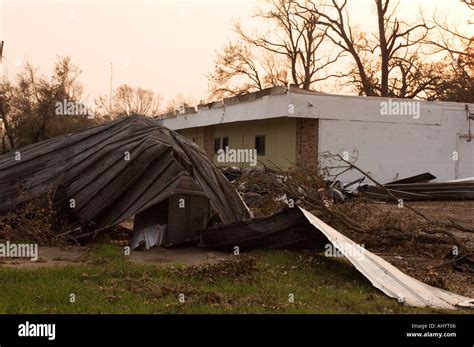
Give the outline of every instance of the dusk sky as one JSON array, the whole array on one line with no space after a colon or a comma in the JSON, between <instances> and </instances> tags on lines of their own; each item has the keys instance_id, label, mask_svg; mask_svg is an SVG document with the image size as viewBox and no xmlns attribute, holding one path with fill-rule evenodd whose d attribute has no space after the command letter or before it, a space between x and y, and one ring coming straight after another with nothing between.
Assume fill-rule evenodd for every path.
<instances>
[{"instance_id":1,"label":"dusk sky","mask_svg":"<svg viewBox=\"0 0 474 347\"><path fill-rule=\"evenodd\" d=\"M80 80L84 85L86 102L109 92L110 63L113 64L113 87L124 83L154 90L166 99L173 98L178 92L197 101L207 96L207 74L212 71L215 51L232 38L232 22L240 18L245 25L254 26L248 20L262 2L249 0L212 1L208 0L165 1L0 1L0 40L5 40L3 72L13 79L25 61L29 61L42 72L49 73L57 56L71 56L73 60L83 71ZM428 14L438 7L438 13L455 22L465 23L465 7L457 0L401 0L399 13L409 18L416 15L420 4ZM373 0L351 0L350 4L351 18L366 31L373 27L367 23L374 22Z\"/></svg>"}]
</instances>

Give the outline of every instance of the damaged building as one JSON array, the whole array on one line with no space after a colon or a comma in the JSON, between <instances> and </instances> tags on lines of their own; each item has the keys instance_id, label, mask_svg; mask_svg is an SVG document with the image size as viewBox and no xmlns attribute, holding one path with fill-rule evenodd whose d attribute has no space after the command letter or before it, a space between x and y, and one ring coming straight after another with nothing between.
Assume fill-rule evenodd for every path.
<instances>
[{"instance_id":1,"label":"damaged building","mask_svg":"<svg viewBox=\"0 0 474 347\"><path fill-rule=\"evenodd\" d=\"M165 115L163 121L164 126L177 131L196 142L218 166L249 166L249 162L218 162L217 151L227 147L235 149L253 149L257 151L259 161L269 167L276 166L285 170L293 165L316 167L323 153L341 154L356 160L359 166L363 167L381 182L388 182L424 172L431 172L441 181L459 179L474 176L474 143L471 132L474 122L474 105L452 102L395 99L376 97L333 95L308 91L296 88L274 87L257 92L228 98L205 105L198 105L197 110L191 107L183 108L178 115ZM356 172L349 172L340 177L346 182L359 178Z\"/></svg>"}]
</instances>

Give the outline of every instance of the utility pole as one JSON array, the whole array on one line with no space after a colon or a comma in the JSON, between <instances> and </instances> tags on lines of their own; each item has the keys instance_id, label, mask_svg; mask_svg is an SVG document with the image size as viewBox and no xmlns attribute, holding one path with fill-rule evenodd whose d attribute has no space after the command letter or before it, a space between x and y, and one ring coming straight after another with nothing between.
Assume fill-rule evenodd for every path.
<instances>
[{"instance_id":1,"label":"utility pole","mask_svg":"<svg viewBox=\"0 0 474 347\"><path fill-rule=\"evenodd\" d=\"M111 61L110 66L110 83L109 100L109 111L111 114L112 108L112 102L113 84L113 66Z\"/></svg>"}]
</instances>

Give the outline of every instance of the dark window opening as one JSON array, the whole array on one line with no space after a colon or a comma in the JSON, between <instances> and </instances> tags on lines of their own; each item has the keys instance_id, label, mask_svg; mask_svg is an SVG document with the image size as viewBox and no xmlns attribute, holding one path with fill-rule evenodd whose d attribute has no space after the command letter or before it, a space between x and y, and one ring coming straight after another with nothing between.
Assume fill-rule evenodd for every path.
<instances>
[{"instance_id":1,"label":"dark window opening","mask_svg":"<svg viewBox=\"0 0 474 347\"><path fill-rule=\"evenodd\" d=\"M257 152L257 155L265 155L265 136L261 135L263 136L256 136L255 139L255 148Z\"/></svg>"},{"instance_id":2,"label":"dark window opening","mask_svg":"<svg viewBox=\"0 0 474 347\"><path fill-rule=\"evenodd\" d=\"M229 147L229 137L224 137L222 140L222 149L226 150L227 147Z\"/></svg>"},{"instance_id":3,"label":"dark window opening","mask_svg":"<svg viewBox=\"0 0 474 347\"><path fill-rule=\"evenodd\" d=\"M215 138L214 141L214 153L217 154L217 153L221 147L221 138L219 137L220 138Z\"/></svg>"}]
</instances>

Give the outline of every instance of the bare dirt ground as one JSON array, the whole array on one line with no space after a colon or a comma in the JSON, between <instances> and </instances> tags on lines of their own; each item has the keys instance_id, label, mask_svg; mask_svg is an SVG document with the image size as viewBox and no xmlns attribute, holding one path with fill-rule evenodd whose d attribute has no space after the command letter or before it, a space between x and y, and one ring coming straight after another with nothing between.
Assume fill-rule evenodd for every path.
<instances>
[{"instance_id":1,"label":"bare dirt ground","mask_svg":"<svg viewBox=\"0 0 474 347\"><path fill-rule=\"evenodd\" d=\"M373 251L398 268L409 275L425 283L471 297L474 297L474 273L460 267L455 268L453 263L449 263L451 248L446 245L435 245L427 246L409 242L401 242L396 245L372 245L370 250ZM443 221L448 222L450 218L468 227L474 227L474 201L440 202L410 202L409 204L431 219L437 221ZM470 240L467 242L474 242L474 234L470 233L462 233L465 240ZM385 209L396 208L396 207L388 205L376 205Z\"/></svg>"},{"instance_id":2,"label":"bare dirt ground","mask_svg":"<svg viewBox=\"0 0 474 347\"><path fill-rule=\"evenodd\" d=\"M443 201L433 202L410 202L410 205L418 209L423 213L433 219L438 221L447 220L448 218L452 218L459 222L468 226L474 226L474 201L453 201L449 202Z\"/></svg>"},{"instance_id":3,"label":"bare dirt ground","mask_svg":"<svg viewBox=\"0 0 474 347\"><path fill-rule=\"evenodd\" d=\"M154 247L148 251L142 251L132 252L130 256L130 261L137 263L166 264L170 264L191 265L189 266L212 264L228 259L232 254L228 253L206 250L196 247L176 248L170 249Z\"/></svg>"},{"instance_id":4,"label":"bare dirt ground","mask_svg":"<svg viewBox=\"0 0 474 347\"><path fill-rule=\"evenodd\" d=\"M44 267L61 266L75 264L80 264L83 260L83 258L86 254L86 247L75 247L71 246L67 247L44 247L40 246L38 249L38 261L32 261L29 259L18 258L14 259L0 259L0 267L28 268L28 269Z\"/></svg>"},{"instance_id":5,"label":"bare dirt ground","mask_svg":"<svg viewBox=\"0 0 474 347\"><path fill-rule=\"evenodd\" d=\"M155 247L147 251L140 251L132 252L129 258L131 262L158 265L167 265L174 264L191 266L213 264L230 257L229 253L218 252L206 250L196 247L177 248L169 249ZM84 263L87 255L87 247L82 247L71 246L69 247L39 247L39 257L37 261L32 261L29 259L0 259L0 267L24 268L31 269L45 267L50 267L79 264Z\"/></svg>"}]
</instances>

